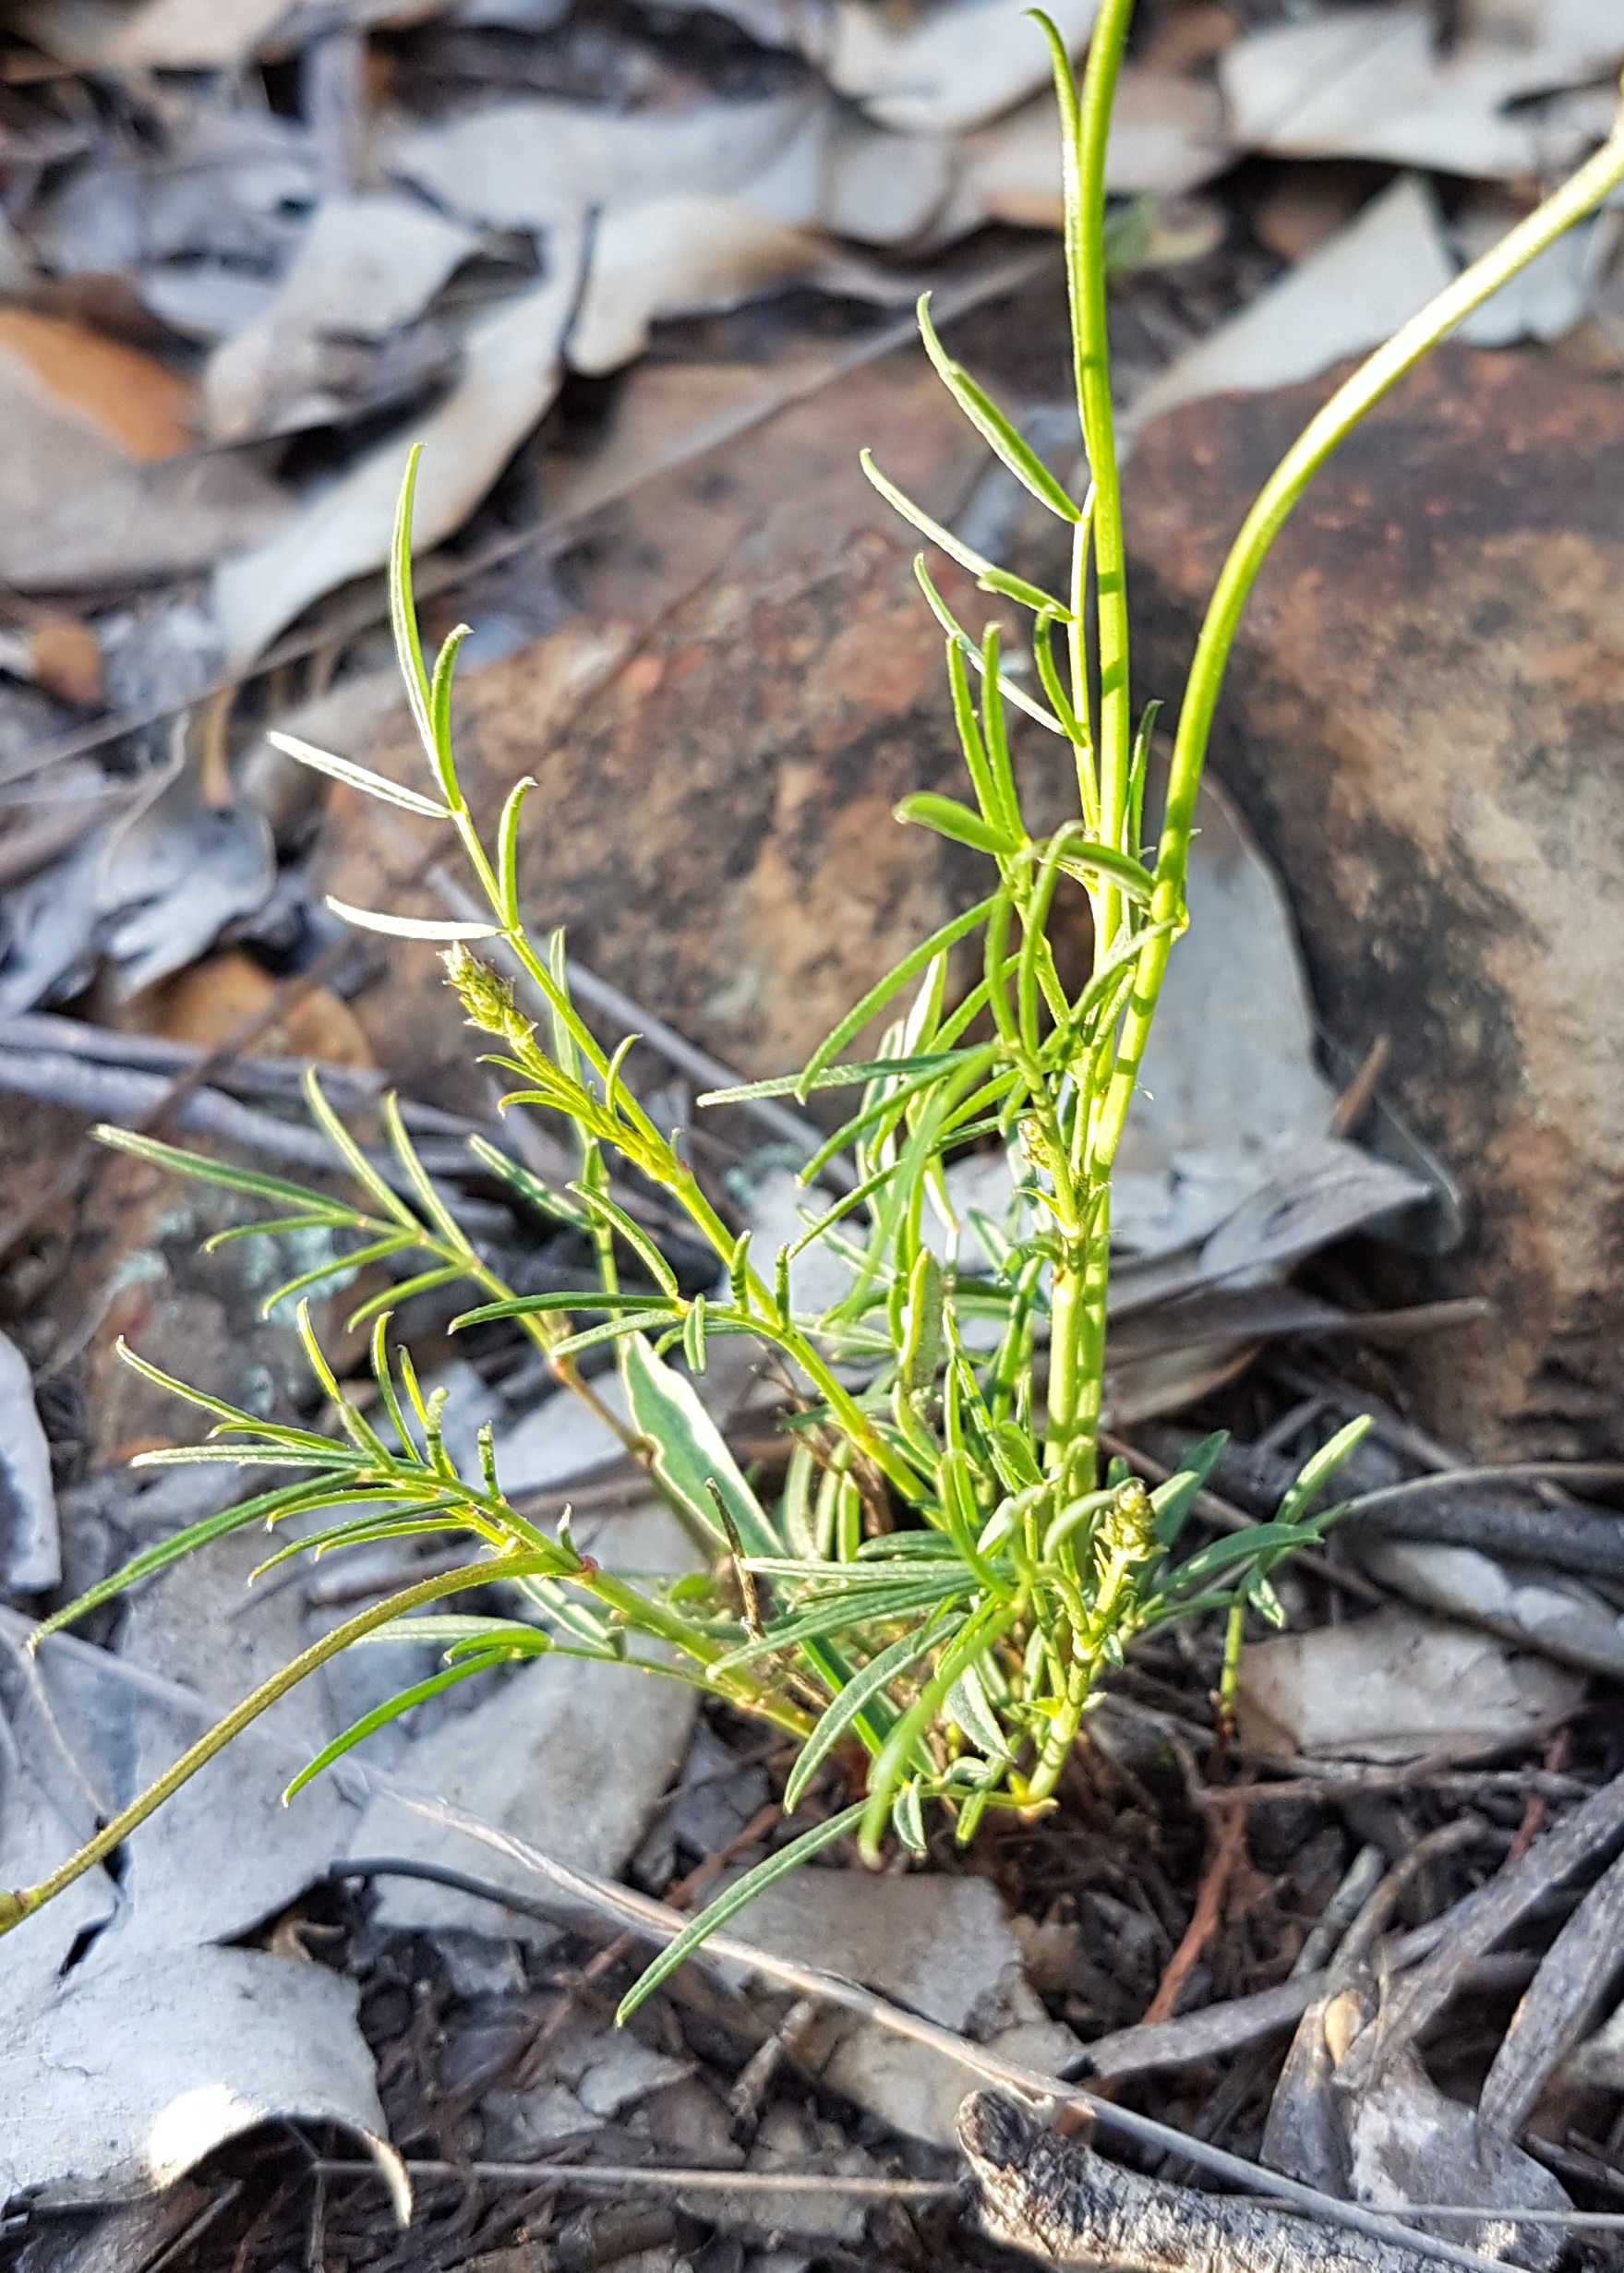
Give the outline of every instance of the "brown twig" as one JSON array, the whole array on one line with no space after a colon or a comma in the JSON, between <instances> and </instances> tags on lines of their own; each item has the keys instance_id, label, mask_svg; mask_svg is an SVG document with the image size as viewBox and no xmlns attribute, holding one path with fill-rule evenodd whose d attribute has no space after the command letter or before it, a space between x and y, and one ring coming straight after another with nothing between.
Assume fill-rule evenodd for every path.
<instances>
[{"instance_id":1,"label":"brown twig","mask_svg":"<svg viewBox=\"0 0 1624 2273\"><path fill-rule=\"evenodd\" d=\"M1233 1870L1245 1848L1246 1818L1242 1809L1230 1804L1219 1814L1210 1844L1210 1853L1191 1920L1162 1977L1152 2001L1142 2017L1142 2025L1153 2025L1173 2018L1180 1998L1199 1958L1219 1924L1223 1895Z\"/></svg>"}]
</instances>

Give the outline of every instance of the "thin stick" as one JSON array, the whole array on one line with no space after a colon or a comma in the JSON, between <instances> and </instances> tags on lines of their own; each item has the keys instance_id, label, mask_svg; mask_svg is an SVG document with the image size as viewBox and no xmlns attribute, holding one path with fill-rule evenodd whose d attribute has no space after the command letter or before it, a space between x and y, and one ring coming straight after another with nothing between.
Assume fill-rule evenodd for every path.
<instances>
[{"instance_id":1,"label":"thin stick","mask_svg":"<svg viewBox=\"0 0 1624 2273\"><path fill-rule=\"evenodd\" d=\"M1181 1996L1198 1960L1219 1923L1222 1898L1233 1870L1244 1849L1246 1820L1243 1809L1216 1800L1221 1810L1212 1844L1212 1850L1190 1922L1141 2021L1149 2026L1173 2017Z\"/></svg>"},{"instance_id":2,"label":"thin stick","mask_svg":"<svg viewBox=\"0 0 1624 2273\"><path fill-rule=\"evenodd\" d=\"M928 2202L953 2199L962 2193L961 2181L919 2181L834 2173L734 2171L652 2166L559 2165L475 2160L465 2163L407 2159L404 2168L413 2180L451 2178L528 2184L542 2189L618 2194L636 2190L684 2194L743 2194L776 2198L836 2194L860 2199ZM323 2159L312 2166L319 2173L359 2179L380 2176L372 2162Z\"/></svg>"},{"instance_id":3,"label":"thin stick","mask_svg":"<svg viewBox=\"0 0 1624 2273\"><path fill-rule=\"evenodd\" d=\"M1503 2273L1491 2259L1431 2236L1419 2234L1362 2206L1341 2201L1182 2134L1175 2129L975 2044L836 1974L761 1950L725 1931L716 1931L695 1956L700 1964L734 1964L829 2003L930 2050L1029 2103L1063 2105L1137 2143L1179 2153L1215 2177L1293 2203L1385 2243L1413 2249L1479 2273ZM617 1918L663 1947L683 1931L688 1921L658 1902L559 1862L509 1834L447 1804L402 1790L399 1803L426 1820L462 1833L548 1882L579 1908Z\"/></svg>"}]
</instances>

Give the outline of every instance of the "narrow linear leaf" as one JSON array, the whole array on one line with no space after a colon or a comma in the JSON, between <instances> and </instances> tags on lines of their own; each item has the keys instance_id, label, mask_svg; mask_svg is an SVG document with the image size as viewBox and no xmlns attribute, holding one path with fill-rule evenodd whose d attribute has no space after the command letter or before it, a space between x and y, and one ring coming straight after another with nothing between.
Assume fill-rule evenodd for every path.
<instances>
[{"instance_id":1,"label":"narrow linear leaf","mask_svg":"<svg viewBox=\"0 0 1624 2273\"><path fill-rule=\"evenodd\" d=\"M872 1080L920 1073L936 1073L978 1053L968 1049L916 1053L910 1056L850 1063L826 1069L809 1082L803 1074L788 1075L700 1095L695 1101L704 1106L734 1104L779 1096L806 1094L863 1085Z\"/></svg>"},{"instance_id":2,"label":"narrow linear leaf","mask_svg":"<svg viewBox=\"0 0 1624 2273\"><path fill-rule=\"evenodd\" d=\"M917 1633L904 1636L877 1655L853 1678L822 1716L797 1760L784 1788L785 1813L792 1813L817 1771L867 1704L890 1683L957 1629L953 1620L944 1620Z\"/></svg>"},{"instance_id":3,"label":"narrow linear leaf","mask_svg":"<svg viewBox=\"0 0 1624 2273\"><path fill-rule=\"evenodd\" d=\"M1275 1520L1282 1523L1292 1523L1303 1516L1329 1478L1356 1448L1374 1425L1370 1416L1363 1413L1351 1420L1309 1459L1282 1499Z\"/></svg>"},{"instance_id":4,"label":"narrow linear leaf","mask_svg":"<svg viewBox=\"0 0 1624 2273\"><path fill-rule=\"evenodd\" d=\"M271 746L301 764L337 780L367 796L427 818L446 821L451 817L448 808L439 800L405 788L368 769L319 749L284 731L271 730L264 737Z\"/></svg>"},{"instance_id":5,"label":"narrow linear leaf","mask_svg":"<svg viewBox=\"0 0 1624 2273\"><path fill-rule=\"evenodd\" d=\"M498 828L497 870L503 918L509 928L516 932L521 927L518 887L519 827L525 798L535 786L535 777L526 776L517 780L504 802Z\"/></svg>"},{"instance_id":6,"label":"narrow linear leaf","mask_svg":"<svg viewBox=\"0 0 1624 2273\"><path fill-rule=\"evenodd\" d=\"M985 922L1001 896L994 895L939 928L877 981L830 1033L812 1056L801 1076L800 1095L808 1094L812 1085L879 1012L927 968L937 955L969 936Z\"/></svg>"},{"instance_id":7,"label":"narrow linear leaf","mask_svg":"<svg viewBox=\"0 0 1624 2273\"><path fill-rule=\"evenodd\" d=\"M925 826L946 838L996 858L1009 858L1020 849L1020 840L992 825L958 800L935 793L920 791L903 800L894 808L894 815L899 822Z\"/></svg>"},{"instance_id":8,"label":"narrow linear leaf","mask_svg":"<svg viewBox=\"0 0 1624 2273\"><path fill-rule=\"evenodd\" d=\"M302 1221L345 1226L355 1221L354 1211L346 1203L304 1186L174 1147L139 1133L107 1124L96 1124L89 1133L94 1141L177 1174L247 1196L268 1199L296 1209ZM269 1224L235 1227L244 1236L279 1227Z\"/></svg>"},{"instance_id":9,"label":"narrow linear leaf","mask_svg":"<svg viewBox=\"0 0 1624 2273\"><path fill-rule=\"evenodd\" d=\"M402 1717L406 1712L477 1674L506 1662L511 1653L503 1647L462 1660L391 1698L356 1721L326 1746L294 1777L281 1797L285 1806L307 1786L370 1735Z\"/></svg>"},{"instance_id":10,"label":"narrow linear leaf","mask_svg":"<svg viewBox=\"0 0 1624 2273\"><path fill-rule=\"evenodd\" d=\"M323 903L337 916L359 929L386 936L443 944L475 942L503 936L500 924L397 916L357 908L329 895Z\"/></svg>"},{"instance_id":11,"label":"narrow linear leaf","mask_svg":"<svg viewBox=\"0 0 1624 2273\"><path fill-rule=\"evenodd\" d=\"M433 757L452 804L460 808L463 801L456 784L451 727L451 698L456 658L463 641L470 636L472 626L460 622L448 633L439 652L431 677L428 705Z\"/></svg>"},{"instance_id":12,"label":"narrow linear leaf","mask_svg":"<svg viewBox=\"0 0 1624 2273\"><path fill-rule=\"evenodd\" d=\"M701 1913L643 1973L616 2011L617 2025L621 2025L711 1936L762 1893L853 1829L861 1819L864 1806L860 1803L826 1820L745 1874Z\"/></svg>"},{"instance_id":13,"label":"narrow linear leaf","mask_svg":"<svg viewBox=\"0 0 1624 2273\"><path fill-rule=\"evenodd\" d=\"M953 616L930 578L922 554L917 557L914 565L916 577L938 621L945 632L958 643L969 663L980 672L985 672L980 650ZM1003 696L1048 730L1065 739L1066 731L1058 718L1005 676L998 681ZM1054 602L1046 598L1042 612L1053 619Z\"/></svg>"},{"instance_id":14,"label":"narrow linear leaf","mask_svg":"<svg viewBox=\"0 0 1624 2273\"><path fill-rule=\"evenodd\" d=\"M30 1651L48 1637L75 1623L97 1608L215 1540L257 1522L273 1523L279 1516L329 1505L325 1486L307 1484L283 1485L191 1525L142 1552L66 1606L42 1620L29 1638Z\"/></svg>"},{"instance_id":15,"label":"narrow linear leaf","mask_svg":"<svg viewBox=\"0 0 1624 2273\"><path fill-rule=\"evenodd\" d=\"M860 462L869 481L902 517L972 575L984 589L995 592L1040 613L1048 613L1070 620L1070 614L1052 595L991 562L928 515L882 474L866 449L860 453Z\"/></svg>"},{"instance_id":16,"label":"narrow linear leaf","mask_svg":"<svg viewBox=\"0 0 1624 2273\"><path fill-rule=\"evenodd\" d=\"M1008 418L959 364L948 357L938 337L930 312L930 293L921 294L917 306L918 322L928 356L963 412L1010 472L1042 503L1061 519L1074 524L1081 520L1081 509Z\"/></svg>"},{"instance_id":17,"label":"narrow linear leaf","mask_svg":"<svg viewBox=\"0 0 1624 2273\"><path fill-rule=\"evenodd\" d=\"M405 683L409 705L427 757L440 776L449 802L454 795L455 782L447 783L439 766L432 728L429 679L424 664L416 620L413 587L412 535L415 487L423 445L417 442L411 447L398 499L390 553L388 582L391 623L397 661Z\"/></svg>"}]
</instances>

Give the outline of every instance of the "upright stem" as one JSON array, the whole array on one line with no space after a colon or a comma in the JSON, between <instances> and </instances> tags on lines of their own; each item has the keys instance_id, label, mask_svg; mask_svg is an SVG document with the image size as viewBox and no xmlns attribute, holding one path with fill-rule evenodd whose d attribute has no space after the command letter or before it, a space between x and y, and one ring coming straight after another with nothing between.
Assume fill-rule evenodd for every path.
<instances>
[{"instance_id":1,"label":"upright stem","mask_svg":"<svg viewBox=\"0 0 1624 2273\"><path fill-rule=\"evenodd\" d=\"M1125 553L1111 388L1104 235L1106 160L1112 109L1135 0L1103 0L1091 38L1080 94L1070 120L1075 148L1067 172L1067 251L1078 410L1093 491L1091 519L1075 534L1072 587L1074 703L1081 717L1089 709L1081 635L1088 548L1092 544L1100 679L1098 831L1105 845L1125 849L1132 753L1132 728ZM1109 1252L1109 1192L1096 1170L1086 1124L1092 1113L1086 1083L1074 1109L1083 1119L1078 1219L1053 1266L1045 1463L1074 1492L1093 1486L1101 1395ZM1123 920L1122 894L1109 884L1092 896L1095 968L1105 960Z\"/></svg>"},{"instance_id":2,"label":"upright stem","mask_svg":"<svg viewBox=\"0 0 1624 2273\"><path fill-rule=\"evenodd\" d=\"M1091 37L1078 103L1077 186L1081 272L1073 288L1078 331L1077 371L1079 412L1094 494L1092 526L1101 687L1100 752L1101 840L1122 849L1127 807L1132 740L1125 554L1110 379L1106 266L1104 247L1106 161L1112 108L1135 0L1104 0ZM1101 896L1101 920L1097 921L1096 958L1107 954L1122 918L1120 895L1110 886Z\"/></svg>"},{"instance_id":3,"label":"upright stem","mask_svg":"<svg viewBox=\"0 0 1624 2273\"><path fill-rule=\"evenodd\" d=\"M1374 353L1315 415L1261 490L1225 561L1202 626L1180 714L1158 858L1152 920L1160 922L1181 916L1196 804L1217 703L1245 606L1273 542L1312 478L1372 407L1464 319L1624 182L1624 123L1622 119L1605 146L1561 187ZM1136 1085L1172 943L1169 933L1149 940L1139 962L1101 1128L1099 1157L1107 1166L1113 1158Z\"/></svg>"}]
</instances>

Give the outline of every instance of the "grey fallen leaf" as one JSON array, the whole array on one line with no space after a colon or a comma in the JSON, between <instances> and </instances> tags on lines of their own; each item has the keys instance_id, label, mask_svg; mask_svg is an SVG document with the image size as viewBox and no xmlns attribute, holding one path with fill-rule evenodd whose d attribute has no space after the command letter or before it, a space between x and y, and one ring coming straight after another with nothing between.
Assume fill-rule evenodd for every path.
<instances>
[{"instance_id":1,"label":"grey fallen leaf","mask_svg":"<svg viewBox=\"0 0 1624 2273\"><path fill-rule=\"evenodd\" d=\"M104 1962L98 1943L52 1995L7 2007L0 2020L0 2100L7 2113L0 2146L0 2198L29 2195L41 2207L140 2198L173 2183L216 2148L264 2123L335 2124L387 2168L399 2207L408 2196L404 2173L390 2150L369 2051L356 2023L357 1987L326 1967L242 1949L197 1948L124 1965Z\"/></svg>"},{"instance_id":2,"label":"grey fallen leaf","mask_svg":"<svg viewBox=\"0 0 1624 2273\"><path fill-rule=\"evenodd\" d=\"M794 281L808 281L886 302L911 289L845 260L820 236L764 218L733 198L692 192L657 197L635 205L614 206L601 216L594 236L587 283L566 344L571 368L596 376L633 359L647 344L650 324L658 318L729 309Z\"/></svg>"},{"instance_id":3,"label":"grey fallen leaf","mask_svg":"<svg viewBox=\"0 0 1624 2273\"><path fill-rule=\"evenodd\" d=\"M1108 148L1106 186L1116 194L1183 195L1223 172L1235 154L1216 90L1199 81L1124 65ZM990 220L1057 229L1062 226L1060 123L1053 95L1045 92L1015 113L960 138L954 148L958 177L941 235L955 235Z\"/></svg>"},{"instance_id":4,"label":"grey fallen leaf","mask_svg":"<svg viewBox=\"0 0 1624 2273\"><path fill-rule=\"evenodd\" d=\"M9 1016L77 991L94 974L94 943L100 920L96 889L104 831L98 830L84 839L62 860L35 873L0 896L0 1015Z\"/></svg>"},{"instance_id":5,"label":"grey fallen leaf","mask_svg":"<svg viewBox=\"0 0 1624 2273\"><path fill-rule=\"evenodd\" d=\"M272 279L247 273L222 261L178 261L148 263L134 271L131 280L142 305L163 324L184 338L211 344L239 332L257 319L271 301L276 288Z\"/></svg>"},{"instance_id":6,"label":"grey fallen leaf","mask_svg":"<svg viewBox=\"0 0 1624 2273\"><path fill-rule=\"evenodd\" d=\"M1360 158L1477 177L1510 179L1563 171L1582 153L1584 136L1570 119L1510 107L1523 99L1587 84L1624 57L1624 32L1610 0L1527 0L1513 15L1480 9L1446 53L1438 51L1431 12L1420 7L1352 9L1260 30L1233 43L1220 59L1220 76L1237 140L1278 155Z\"/></svg>"},{"instance_id":7,"label":"grey fallen leaf","mask_svg":"<svg viewBox=\"0 0 1624 2273\"><path fill-rule=\"evenodd\" d=\"M588 208L611 208L677 194L732 195L773 163L819 104L811 93L738 102L704 101L678 111L619 114L556 100L528 98L491 104L449 122L407 129L383 145L386 172L425 192L447 211L494 228L537 230L570 222Z\"/></svg>"},{"instance_id":8,"label":"grey fallen leaf","mask_svg":"<svg viewBox=\"0 0 1624 2273\"><path fill-rule=\"evenodd\" d=\"M208 435L215 441L235 441L335 415L343 406L331 389L328 350L331 342L379 342L419 317L448 278L479 246L475 233L398 192L328 198L318 207L287 273L261 312L212 355L203 378L203 409Z\"/></svg>"},{"instance_id":9,"label":"grey fallen leaf","mask_svg":"<svg viewBox=\"0 0 1624 2273\"><path fill-rule=\"evenodd\" d=\"M921 2015L1017 2060L1054 2072L1082 2049L1069 2029L1049 2021L1024 1975L1020 1948L994 1887L986 1880L927 1875L873 1878L862 1873L812 1869L759 1895L739 1914L738 1934L764 1952L828 1969L869 1986ZM952 2144L955 2113L963 2093L963 2070L932 2051L869 2025L832 2016L816 2047L797 2050L828 2084L903 2134L940 2146Z\"/></svg>"},{"instance_id":10,"label":"grey fallen leaf","mask_svg":"<svg viewBox=\"0 0 1624 2273\"><path fill-rule=\"evenodd\" d=\"M38 1745L29 1758L5 1711L0 1711L0 1883L12 1888L37 1883L70 1856L93 1826L81 1795L70 1793L59 1806L58 1794L66 1765ZM113 1916L118 1899L117 1887L100 1866L67 1887L45 1910L0 1942L0 2009L26 2008L48 1998L81 1936L100 1930Z\"/></svg>"},{"instance_id":11,"label":"grey fallen leaf","mask_svg":"<svg viewBox=\"0 0 1624 2273\"><path fill-rule=\"evenodd\" d=\"M39 260L63 275L128 269L141 263L188 259L235 262L259 271L279 267L299 239L302 212L317 194L314 158L308 135L300 125L265 110L228 109L209 102L183 110L159 150L97 160L71 171L30 210L30 238Z\"/></svg>"},{"instance_id":12,"label":"grey fallen leaf","mask_svg":"<svg viewBox=\"0 0 1624 2273\"><path fill-rule=\"evenodd\" d=\"M0 1594L46 1593L60 1584L62 1573L61 1542L48 1442L35 1404L31 1375L26 1360L9 1338L0 1332Z\"/></svg>"},{"instance_id":13,"label":"grey fallen leaf","mask_svg":"<svg viewBox=\"0 0 1624 2273\"><path fill-rule=\"evenodd\" d=\"M603 2119L591 2114L565 2085L548 2082L522 2090L498 2089L487 2094L481 2103L485 2152L494 2159L539 2160L565 2146L583 2140L603 2127Z\"/></svg>"},{"instance_id":14,"label":"grey fallen leaf","mask_svg":"<svg viewBox=\"0 0 1624 2273\"><path fill-rule=\"evenodd\" d=\"M1295 1141L1323 1138L1335 1099L1317 1067L1313 1012L1295 928L1279 879L1218 783L1202 784L1188 884L1189 907L1206 948L1173 953L1113 1183L1113 1239L1132 1254L1153 1257L1208 1236L1268 1179L1269 1159Z\"/></svg>"},{"instance_id":15,"label":"grey fallen leaf","mask_svg":"<svg viewBox=\"0 0 1624 2273\"><path fill-rule=\"evenodd\" d=\"M570 1392L559 1389L494 1432L494 1451L500 1487L509 1497L560 1487L623 1458L624 1443L585 1402ZM597 1377L592 1385L597 1397L618 1420L627 1421L626 1397L619 1375Z\"/></svg>"},{"instance_id":16,"label":"grey fallen leaf","mask_svg":"<svg viewBox=\"0 0 1624 2273\"><path fill-rule=\"evenodd\" d=\"M106 424L52 388L22 355L0 346L0 415L8 441L0 467L0 578L24 591L141 581L150 576L194 569L213 559L247 531L251 537L276 524L286 504L262 475L230 454L140 460Z\"/></svg>"},{"instance_id":17,"label":"grey fallen leaf","mask_svg":"<svg viewBox=\"0 0 1624 2273\"><path fill-rule=\"evenodd\" d=\"M102 848L95 892L107 951L118 967L117 992L123 1001L195 961L234 919L255 912L268 901L275 882L274 847L264 816L245 804L222 812L204 802L198 763L186 753L183 728L172 763L154 781L150 792L111 826Z\"/></svg>"},{"instance_id":18,"label":"grey fallen leaf","mask_svg":"<svg viewBox=\"0 0 1624 2273\"><path fill-rule=\"evenodd\" d=\"M1624 1619L1600 1594L1576 1578L1516 1569L1470 1547L1374 1537L1360 1547L1361 1559L1376 1579L1411 1600L1463 1619L1567 1666L1619 1678L1624 1676Z\"/></svg>"},{"instance_id":19,"label":"grey fallen leaf","mask_svg":"<svg viewBox=\"0 0 1624 2273\"><path fill-rule=\"evenodd\" d=\"M1551 343L1572 330L1586 313L1588 272L1596 224L1592 221L1569 231L1488 299L1458 330L1454 337L1476 347L1502 347L1527 338ZM1488 251L1521 215L1498 198L1478 200L1457 216L1451 232L1464 261L1471 262Z\"/></svg>"},{"instance_id":20,"label":"grey fallen leaf","mask_svg":"<svg viewBox=\"0 0 1624 2273\"><path fill-rule=\"evenodd\" d=\"M460 1865L474 1875L518 1892L534 1886L523 1869L466 1840L433 1816L434 1802L446 1802L569 1863L613 1877L640 1845L655 1805L677 1775L686 1751L697 1701L693 1690L646 1674L647 1694L628 1693L624 1666L546 1655L517 1668L495 1692L412 1745L392 1770L391 1787L371 1799L348 1851L358 1856L391 1855ZM547 1945L556 1936L547 1925L464 1894L408 1879L379 1881L379 1919L399 1930L454 1926ZM608 1569L675 1577L700 1565L670 1512L655 1504L576 1527L576 1542ZM403 1794L421 1795L423 1808L409 1804Z\"/></svg>"},{"instance_id":21,"label":"grey fallen leaf","mask_svg":"<svg viewBox=\"0 0 1624 2273\"><path fill-rule=\"evenodd\" d=\"M1246 1743L1283 1756L1395 1762L1412 1759L1454 1744L1517 1740L1578 1702L1584 1690L1581 1678L1489 1635L1427 1618L1397 1605L1345 1625L1256 1642L1243 1655L1239 1694L1239 1721Z\"/></svg>"},{"instance_id":22,"label":"grey fallen leaf","mask_svg":"<svg viewBox=\"0 0 1624 2273\"><path fill-rule=\"evenodd\" d=\"M1508 2139L1480 2123L1474 2110L1439 2093L1408 2047L1387 2055L1380 2069L1359 2091L1350 2112L1350 2196L1375 2208L1420 2213L1427 2202L1489 2206L1505 2209L1568 2210L1572 2201L1555 2176ZM1563 2255L1567 2240L1559 2226L1540 2227L1490 2218L1474 2226L1448 2221L1435 2229L1451 2241L1484 2255L1546 2273ZM1413 2220L1426 2231L1424 2214Z\"/></svg>"},{"instance_id":23,"label":"grey fallen leaf","mask_svg":"<svg viewBox=\"0 0 1624 2273\"><path fill-rule=\"evenodd\" d=\"M462 374L449 397L415 427L424 454L416 493L415 536L418 549L427 549L452 533L484 495L513 451L554 400L561 378L560 342L576 297L580 240L560 230L549 244L550 273L543 285L513 296L471 326L464 339ZM392 437L301 507L279 535L222 564L213 580L213 604L231 662L248 661L313 600L348 580L379 570L386 560L407 446Z\"/></svg>"},{"instance_id":24,"label":"grey fallen leaf","mask_svg":"<svg viewBox=\"0 0 1624 2273\"><path fill-rule=\"evenodd\" d=\"M1183 403L1221 392L1262 391L1304 382L1340 360L1371 349L1422 308L1457 273L1443 237L1435 197L1425 182L1406 174L1379 194L1359 214L1293 270L1170 365L1136 398L1127 421L1132 431Z\"/></svg>"},{"instance_id":25,"label":"grey fallen leaf","mask_svg":"<svg viewBox=\"0 0 1624 2273\"><path fill-rule=\"evenodd\" d=\"M245 61L265 32L288 13L287 0L141 0L132 9L75 4L75 0L25 0L19 13L32 39L60 59L79 69L214 69Z\"/></svg>"},{"instance_id":26,"label":"grey fallen leaf","mask_svg":"<svg viewBox=\"0 0 1624 2273\"><path fill-rule=\"evenodd\" d=\"M1052 68L1046 45L1036 34L1017 0L953 0L900 24L858 0L835 0L826 50L813 55L834 87L884 127L909 134L953 132L978 126L1014 107L1049 81ZM1099 0L1060 0L1049 12L1068 50L1076 53L1087 41Z\"/></svg>"}]
</instances>

